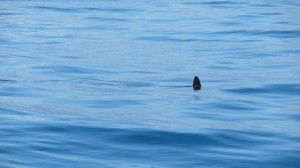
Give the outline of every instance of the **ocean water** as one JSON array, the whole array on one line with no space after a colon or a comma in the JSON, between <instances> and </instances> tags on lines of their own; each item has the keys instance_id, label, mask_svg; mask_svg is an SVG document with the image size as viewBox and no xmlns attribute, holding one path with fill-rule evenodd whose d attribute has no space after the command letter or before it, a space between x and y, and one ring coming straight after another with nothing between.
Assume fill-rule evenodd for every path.
<instances>
[{"instance_id":1,"label":"ocean water","mask_svg":"<svg viewBox=\"0 0 300 168\"><path fill-rule=\"evenodd\" d=\"M68 0L64 1L54 0L45 1L39 0L0 0L0 168L7 168L76 168L196 168L200 167L215 168L239 167L248 168L268 167L277 168L298 168L300 164L300 6L299 0L252 1L184 0L180 1L118 0ZM202 83L202 90L194 91L191 86L195 75L199 76Z\"/></svg>"}]
</instances>

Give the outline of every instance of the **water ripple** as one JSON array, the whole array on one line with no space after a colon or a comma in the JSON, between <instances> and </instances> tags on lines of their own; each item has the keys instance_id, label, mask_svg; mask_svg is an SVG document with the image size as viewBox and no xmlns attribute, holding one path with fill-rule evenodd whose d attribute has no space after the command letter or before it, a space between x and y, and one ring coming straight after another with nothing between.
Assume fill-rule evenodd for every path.
<instances>
[{"instance_id":1,"label":"water ripple","mask_svg":"<svg viewBox=\"0 0 300 168\"><path fill-rule=\"evenodd\" d=\"M87 8L82 8L85 10L91 11L95 11L110 12L123 12L121 13L128 12L135 12L142 11L142 10L130 8L116 8L110 7L102 8L91 7Z\"/></svg>"},{"instance_id":2,"label":"water ripple","mask_svg":"<svg viewBox=\"0 0 300 168\"><path fill-rule=\"evenodd\" d=\"M83 11L78 8L69 8L59 7L43 6L28 6L25 8L30 9L34 9L45 10L57 12L69 12L67 13L72 12L79 13Z\"/></svg>"},{"instance_id":3,"label":"water ripple","mask_svg":"<svg viewBox=\"0 0 300 168\"><path fill-rule=\"evenodd\" d=\"M197 39L183 39L175 38L164 36L158 36L154 37L140 37L135 39L139 40L152 41L168 42L190 42L197 41Z\"/></svg>"},{"instance_id":4,"label":"water ripple","mask_svg":"<svg viewBox=\"0 0 300 168\"><path fill-rule=\"evenodd\" d=\"M250 3L243 2L227 1L208 1L206 2L187 2L184 4L189 4L193 5L197 4L210 5L208 6L215 5L237 5L244 4L248 4Z\"/></svg>"},{"instance_id":5,"label":"water ripple","mask_svg":"<svg viewBox=\"0 0 300 168\"><path fill-rule=\"evenodd\" d=\"M300 95L300 86L297 84L271 84L269 85L265 85L264 87L246 88L228 89L224 89L224 91L226 91L234 93L249 94L272 94L289 95Z\"/></svg>"},{"instance_id":6,"label":"water ripple","mask_svg":"<svg viewBox=\"0 0 300 168\"><path fill-rule=\"evenodd\" d=\"M35 69L42 70L42 73L46 73L46 72L51 74L54 73L67 73L84 74L89 72L85 69L79 67L73 66L56 66L52 65L54 66L40 66L32 67Z\"/></svg>"},{"instance_id":7,"label":"water ripple","mask_svg":"<svg viewBox=\"0 0 300 168\"><path fill-rule=\"evenodd\" d=\"M26 89L23 87L1 87L0 96L0 97L4 96L11 97L30 97L32 96L32 92L28 89Z\"/></svg>"},{"instance_id":8,"label":"water ripple","mask_svg":"<svg viewBox=\"0 0 300 168\"><path fill-rule=\"evenodd\" d=\"M0 106L0 114L3 115L27 115L28 113L23 111L13 110L5 108L1 108ZM1 93L0 95L1 97Z\"/></svg>"},{"instance_id":9,"label":"water ripple","mask_svg":"<svg viewBox=\"0 0 300 168\"><path fill-rule=\"evenodd\" d=\"M110 12L123 12L121 13L128 12L135 12L142 11L137 9L123 8L111 7L101 8L91 7L73 8L69 7L69 8L60 7L42 6L28 6L25 8L31 9L48 10L48 11L61 12L76 13L80 13L89 11L93 11Z\"/></svg>"},{"instance_id":10,"label":"water ripple","mask_svg":"<svg viewBox=\"0 0 300 168\"><path fill-rule=\"evenodd\" d=\"M126 107L131 106L143 105L142 101L138 100L132 100L123 99L119 100L94 100L85 102L86 105L87 103L89 107L98 108L122 108Z\"/></svg>"},{"instance_id":11,"label":"water ripple","mask_svg":"<svg viewBox=\"0 0 300 168\"><path fill-rule=\"evenodd\" d=\"M281 38L299 38L300 36L300 31L296 30L270 30L266 31L260 30L237 30L233 31L225 31L213 32L209 34L222 34L226 35L233 34L238 34L246 36L267 36Z\"/></svg>"},{"instance_id":12,"label":"water ripple","mask_svg":"<svg viewBox=\"0 0 300 168\"><path fill-rule=\"evenodd\" d=\"M96 17L87 17L87 19L98 21L107 22L119 22L117 23L121 22L125 22L130 20L127 19L125 19L111 18L97 17Z\"/></svg>"}]
</instances>

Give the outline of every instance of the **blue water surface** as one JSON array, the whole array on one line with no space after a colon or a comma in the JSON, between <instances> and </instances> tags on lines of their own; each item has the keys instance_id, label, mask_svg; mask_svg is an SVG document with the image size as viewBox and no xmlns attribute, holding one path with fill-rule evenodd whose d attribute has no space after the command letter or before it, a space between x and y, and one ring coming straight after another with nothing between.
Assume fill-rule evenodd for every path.
<instances>
[{"instance_id":1,"label":"blue water surface","mask_svg":"<svg viewBox=\"0 0 300 168\"><path fill-rule=\"evenodd\" d=\"M256 168L260 167L285 168L298 168L300 164L300 6L299 0L251 1L186 0L178 1L88 0L84 1L74 0L25 0L0 0L0 168L7 168L71 168L171 168L175 167L186 168L210 167L215 168L231 167ZM195 74L200 77L202 84L201 91L194 91L191 86Z\"/></svg>"}]
</instances>

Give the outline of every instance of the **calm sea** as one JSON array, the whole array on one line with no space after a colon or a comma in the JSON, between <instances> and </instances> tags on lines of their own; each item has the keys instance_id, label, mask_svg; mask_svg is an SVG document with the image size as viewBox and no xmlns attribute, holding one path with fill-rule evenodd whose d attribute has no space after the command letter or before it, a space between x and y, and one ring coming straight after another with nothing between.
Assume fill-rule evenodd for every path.
<instances>
[{"instance_id":1,"label":"calm sea","mask_svg":"<svg viewBox=\"0 0 300 168\"><path fill-rule=\"evenodd\" d=\"M64 0L26 0L0 0L0 168L175 168L260 168L298 168L300 164L300 5L299 0L249 1L239 0L235 1L189 0L165 1L135 0ZM202 84L201 91L194 91L191 86L195 75L200 77Z\"/></svg>"}]
</instances>

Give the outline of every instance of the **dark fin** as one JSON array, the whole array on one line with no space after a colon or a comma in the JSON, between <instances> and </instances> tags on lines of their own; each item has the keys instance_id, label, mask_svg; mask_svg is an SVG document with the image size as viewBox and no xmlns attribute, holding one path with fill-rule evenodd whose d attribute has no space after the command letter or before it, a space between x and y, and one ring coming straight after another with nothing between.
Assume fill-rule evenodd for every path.
<instances>
[{"instance_id":1,"label":"dark fin","mask_svg":"<svg viewBox=\"0 0 300 168\"><path fill-rule=\"evenodd\" d=\"M194 78L193 85L193 89L196 90L200 90L201 88L201 84L199 79L196 75Z\"/></svg>"}]
</instances>

